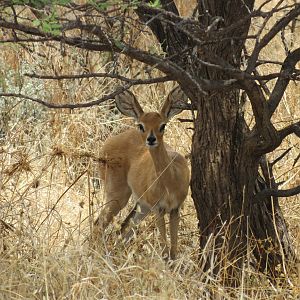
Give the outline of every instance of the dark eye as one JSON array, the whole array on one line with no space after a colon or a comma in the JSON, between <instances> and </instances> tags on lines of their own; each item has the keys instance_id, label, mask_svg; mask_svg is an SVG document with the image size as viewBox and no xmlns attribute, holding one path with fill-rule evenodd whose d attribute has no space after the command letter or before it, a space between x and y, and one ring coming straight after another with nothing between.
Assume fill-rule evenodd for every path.
<instances>
[{"instance_id":1,"label":"dark eye","mask_svg":"<svg viewBox=\"0 0 300 300\"><path fill-rule=\"evenodd\" d=\"M136 125L138 126L138 128L141 132L145 132L144 126L141 124Z\"/></svg>"},{"instance_id":2,"label":"dark eye","mask_svg":"<svg viewBox=\"0 0 300 300\"><path fill-rule=\"evenodd\" d=\"M160 132L163 132L165 129L166 124L162 124L159 129Z\"/></svg>"}]
</instances>

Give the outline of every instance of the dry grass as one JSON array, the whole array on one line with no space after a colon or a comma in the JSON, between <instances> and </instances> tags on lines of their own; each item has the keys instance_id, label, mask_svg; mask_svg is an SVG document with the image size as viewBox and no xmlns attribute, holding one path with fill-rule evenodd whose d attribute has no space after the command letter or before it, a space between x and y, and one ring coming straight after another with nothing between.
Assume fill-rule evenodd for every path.
<instances>
[{"instance_id":1,"label":"dry grass","mask_svg":"<svg viewBox=\"0 0 300 300\"><path fill-rule=\"evenodd\" d=\"M255 274L249 266L244 266L242 287L235 290L224 289L217 280L213 280L203 273L199 259L197 221L191 197L186 200L183 210L179 233L179 258L171 264L166 264L160 255L158 234L151 218L141 224L139 236L125 249L118 241L115 231L129 208L116 218L115 223L110 226L98 252L90 250L85 242L90 233L92 221L104 202L103 190L97 186L97 157L103 141L108 137L133 125L130 121L120 116L109 103L101 107L72 111L50 111L33 104L20 101L1 100L2 128L0 144L0 220L6 221L0 225L0 299L238 299L296 299L300 292L299 278L291 277L284 285L275 287L261 274ZM2 54L0 58L1 74L1 90L14 90L23 83L24 92L46 98L57 103L67 101L85 101L114 89L116 82L104 79L95 79L70 82L38 81L25 79L21 75L28 70L47 73L58 71L62 73L79 73L84 53L67 48L68 56L60 57L60 49L50 49L40 45L32 52L13 46L1 47ZM286 180L285 188L299 184L299 162L292 168L293 160L299 153L299 140L291 135L270 158L277 156L288 147L294 147L288 156L277 166L275 173L278 180ZM299 119L300 90L298 85L291 83L283 101L274 118L276 126L281 127ZM137 87L133 90L146 110L157 110L173 84L158 84L148 87ZM298 255L300 250L300 207L299 196L282 200L282 206ZM188 129L189 125L181 124L175 119L167 127L166 139L175 149L184 154L189 154L192 132ZM93 55L85 67L89 71L100 72L109 66L109 58ZM281 40L277 39L264 55L274 57L283 56ZM152 45L153 39L147 34L143 34L137 43L143 41L143 46ZM123 59L122 71L131 63ZM50 63L36 53L49 56ZM251 112L249 108L249 119L251 123ZM275 71L272 66L267 72ZM141 70L143 66L134 66ZM131 69L132 75L137 71Z\"/></svg>"}]
</instances>

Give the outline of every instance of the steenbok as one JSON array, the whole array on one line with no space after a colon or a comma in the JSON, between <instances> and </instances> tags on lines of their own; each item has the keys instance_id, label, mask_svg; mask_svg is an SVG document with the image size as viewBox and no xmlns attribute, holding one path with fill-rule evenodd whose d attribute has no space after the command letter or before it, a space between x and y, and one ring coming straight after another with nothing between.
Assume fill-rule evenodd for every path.
<instances>
[{"instance_id":1,"label":"steenbok","mask_svg":"<svg viewBox=\"0 0 300 300\"><path fill-rule=\"evenodd\" d=\"M105 207L96 221L93 233L95 237L103 231L112 220L126 205L132 194L136 205L122 224L121 231L125 240L129 240L139 222L151 211L155 212L157 216L157 224L160 233L164 257L176 258L179 217L179 210L188 193L189 181L189 169L186 159L181 155L170 148L163 140L166 123L175 115L181 112L182 103L186 103L187 98L178 86L168 96L160 112L144 112L134 95L128 90L115 97L117 107L121 113L135 119L137 123L137 129L131 129L108 139L103 146L102 155L103 161L100 168L101 178L105 183L106 201ZM171 246L169 254L166 239L166 228L164 216L167 212L170 216L170 230ZM131 225L127 232L125 233L127 226Z\"/></svg>"}]
</instances>

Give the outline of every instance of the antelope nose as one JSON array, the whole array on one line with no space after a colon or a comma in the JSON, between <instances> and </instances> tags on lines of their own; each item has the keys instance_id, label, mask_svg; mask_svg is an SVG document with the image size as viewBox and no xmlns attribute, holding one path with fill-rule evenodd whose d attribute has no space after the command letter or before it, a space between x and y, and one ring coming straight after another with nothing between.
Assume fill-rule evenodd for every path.
<instances>
[{"instance_id":1,"label":"antelope nose","mask_svg":"<svg viewBox=\"0 0 300 300\"><path fill-rule=\"evenodd\" d=\"M156 137L153 135L149 135L147 138L147 144L150 145L154 145L156 141Z\"/></svg>"}]
</instances>

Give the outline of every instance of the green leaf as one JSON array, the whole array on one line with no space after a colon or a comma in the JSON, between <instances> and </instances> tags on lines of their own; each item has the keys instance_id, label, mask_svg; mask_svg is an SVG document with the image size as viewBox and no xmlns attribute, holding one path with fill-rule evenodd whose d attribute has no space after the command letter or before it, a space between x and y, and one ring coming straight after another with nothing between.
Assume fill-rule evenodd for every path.
<instances>
[{"instance_id":1,"label":"green leaf","mask_svg":"<svg viewBox=\"0 0 300 300\"><path fill-rule=\"evenodd\" d=\"M51 31L51 25L49 24L50 23L44 22L42 24L42 30L47 33L50 33Z\"/></svg>"},{"instance_id":2,"label":"green leaf","mask_svg":"<svg viewBox=\"0 0 300 300\"><path fill-rule=\"evenodd\" d=\"M37 19L35 20L33 20L32 23L34 26L39 27L41 24L42 23L41 20Z\"/></svg>"},{"instance_id":3,"label":"green leaf","mask_svg":"<svg viewBox=\"0 0 300 300\"><path fill-rule=\"evenodd\" d=\"M50 25L52 30L60 30L62 26L58 23L51 23Z\"/></svg>"},{"instance_id":4,"label":"green leaf","mask_svg":"<svg viewBox=\"0 0 300 300\"><path fill-rule=\"evenodd\" d=\"M149 5L150 7L157 8L161 8L162 7L160 1L161 0L154 0L150 2Z\"/></svg>"}]
</instances>

